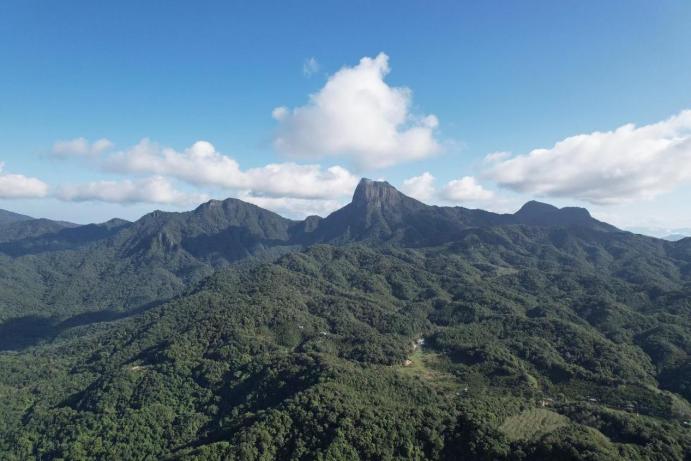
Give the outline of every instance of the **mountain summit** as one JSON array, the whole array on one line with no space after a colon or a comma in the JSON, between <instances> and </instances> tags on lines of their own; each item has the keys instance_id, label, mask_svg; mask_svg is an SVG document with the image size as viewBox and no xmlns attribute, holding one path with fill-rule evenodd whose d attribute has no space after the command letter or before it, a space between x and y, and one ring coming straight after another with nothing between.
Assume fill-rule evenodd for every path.
<instances>
[{"instance_id":1,"label":"mountain summit","mask_svg":"<svg viewBox=\"0 0 691 461\"><path fill-rule=\"evenodd\" d=\"M473 233L493 233L506 226L550 227L569 229L579 228L599 232L618 232L617 228L593 219L586 210L578 208L558 208L538 202L529 202L515 214L498 214L481 210L427 205L402 193L387 182L362 179L355 189L351 203L323 218L313 216L301 221L290 220L255 205L231 198L221 201L210 201L191 211L179 213L155 211L134 222L119 221L82 226L46 220L27 219L0 226L0 255L8 257L0 262L0 271L15 277L4 281L18 292L16 308L26 313L46 300L50 308L80 310L71 299L64 298L59 287L77 280L85 293L99 293L90 302L89 309L131 309L151 301L175 295L186 284L200 280L215 269L249 258L272 259L288 251L320 243L339 245L357 242L375 246L432 247L463 240ZM61 282L36 290L34 280L42 280L43 267L60 266L59 275Z\"/></svg>"},{"instance_id":2,"label":"mountain summit","mask_svg":"<svg viewBox=\"0 0 691 461\"><path fill-rule=\"evenodd\" d=\"M318 241L379 240L388 240L396 233L409 225L408 221L415 213L428 208L428 206L402 193L385 181L375 181L363 178L355 189L352 202L344 207L334 212L320 222L314 234Z\"/></svg>"},{"instance_id":3,"label":"mountain summit","mask_svg":"<svg viewBox=\"0 0 691 461\"><path fill-rule=\"evenodd\" d=\"M427 205L404 194L387 182L363 178L356 187L351 203L323 218L313 216L301 221L286 219L272 212L234 198L206 202L192 211L179 213L155 211L132 223L119 221L114 225L103 224L82 226L43 219L36 219L0 210L0 217L10 222L3 225L4 236L0 236L0 254L29 254L38 249L75 249L102 241L128 255L138 253L161 256L171 251L188 253L195 258L211 258L220 263L228 263L271 247L359 241L399 242L412 245L431 245L455 240L466 229L510 225L521 225L547 227L583 227L605 231L617 231L615 227L593 219L586 209L569 207L560 209L548 204L530 201L514 214L498 214L481 210ZM81 238L88 231L89 239ZM66 226L74 229L61 231Z\"/></svg>"},{"instance_id":4,"label":"mountain summit","mask_svg":"<svg viewBox=\"0 0 691 461\"><path fill-rule=\"evenodd\" d=\"M610 231L617 230L615 227L592 218L587 209L578 207L565 207L560 209L552 205L534 201L529 201L513 215L517 223L529 225L548 226L581 226L595 228Z\"/></svg>"},{"instance_id":5,"label":"mountain summit","mask_svg":"<svg viewBox=\"0 0 691 461\"><path fill-rule=\"evenodd\" d=\"M596 229L604 231L616 231L614 227L596 220L591 217L587 210L580 208L566 208L560 209L551 205L534 201L528 202L516 214L498 214L480 210L473 210L461 207L444 207L427 205L402 193L387 182L362 178L355 190L352 202L321 221L312 234L316 240L324 242L358 240L398 241L413 245L424 245L437 244L457 239L465 229L504 225L524 225L546 227L574 226Z\"/></svg>"},{"instance_id":6,"label":"mountain summit","mask_svg":"<svg viewBox=\"0 0 691 461\"><path fill-rule=\"evenodd\" d=\"M414 202L421 205L418 201L407 196L385 181L375 181L363 177L360 181L354 192L352 203L357 206L382 207L395 207L405 203L411 204Z\"/></svg>"}]
</instances>

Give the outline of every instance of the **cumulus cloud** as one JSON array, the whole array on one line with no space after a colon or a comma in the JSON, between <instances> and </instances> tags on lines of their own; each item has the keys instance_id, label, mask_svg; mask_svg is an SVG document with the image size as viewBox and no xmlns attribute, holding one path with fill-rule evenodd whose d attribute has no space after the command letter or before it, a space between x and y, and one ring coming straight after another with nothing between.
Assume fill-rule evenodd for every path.
<instances>
[{"instance_id":1,"label":"cumulus cloud","mask_svg":"<svg viewBox=\"0 0 691 461\"><path fill-rule=\"evenodd\" d=\"M97 181L84 184L63 186L55 195L62 200L80 202L87 201L95 201L126 204L143 203L186 205L199 203L209 199L205 194L190 194L176 190L173 184L168 179L158 176L134 180L112 181Z\"/></svg>"},{"instance_id":2,"label":"cumulus cloud","mask_svg":"<svg viewBox=\"0 0 691 461\"><path fill-rule=\"evenodd\" d=\"M681 183L691 181L691 110L686 110L664 121L638 127L632 124L626 124L612 131L596 132L569 137L557 143L550 148L536 149L526 154L513 156L505 153L493 154L486 158L488 168L485 175L500 185L515 191L549 197L570 197L601 205L621 203L641 199L650 199L670 190Z\"/></svg>"},{"instance_id":3,"label":"cumulus cloud","mask_svg":"<svg viewBox=\"0 0 691 461\"><path fill-rule=\"evenodd\" d=\"M285 197L311 199L333 199L352 193L358 179L347 170L339 166L323 169L318 165L300 165L293 163L281 163L269 164L261 167L242 170L235 160L218 152L212 144L204 141L199 141L181 152L164 147L145 139L131 149L114 154L106 162L106 167L112 171L123 173L153 174L172 177L197 186L209 186L248 191L257 196Z\"/></svg>"},{"instance_id":4,"label":"cumulus cloud","mask_svg":"<svg viewBox=\"0 0 691 461\"><path fill-rule=\"evenodd\" d=\"M0 161L0 198L7 199L32 198L38 198L45 197L48 193L49 188L46 183L36 178L29 177L19 174L15 174L3 173L4 163Z\"/></svg>"},{"instance_id":5,"label":"cumulus cloud","mask_svg":"<svg viewBox=\"0 0 691 461\"><path fill-rule=\"evenodd\" d=\"M435 177L428 172L424 172L422 175L409 178L403 181L401 189L405 194L424 202L431 201L436 198L437 192L435 185Z\"/></svg>"},{"instance_id":6,"label":"cumulus cloud","mask_svg":"<svg viewBox=\"0 0 691 461\"><path fill-rule=\"evenodd\" d=\"M308 199L285 197L267 197L246 194L237 197L242 200L270 210L287 217L296 218L301 218L312 215L325 216L345 205L342 201L326 199Z\"/></svg>"},{"instance_id":7,"label":"cumulus cloud","mask_svg":"<svg viewBox=\"0 0 691 461\"><path fill-rule=\"evenodd\" d=\"M442 188L437 188L436 183L436 178L428 172L424 172L423 174L404 180L401 190L408 195L424 202L435 202L447 204L472 204L487 203L495 198L494 192L485 188L472 176L467 176L447 182Z\"/></svg>"},{"instance_id":8,"label":"cumulus cloud","mask_svg":"<svg viewBox=\"0 0 691 461\"><path fill-rule=\"evenodd\" d=\"M306 77L310 77L314 74L319 71L320 67L319 63L314 57L310 57L304 61L303 66L303 73Z\"/></svg>"},{"instance_id":9,"label":"cumulus cloud","mask_svg":"<svg viewBox=\"0 0 691 461\"><path fill-rule=\"evenodd\" d=\"M486 201L492 199L494 196L493 192L484 188L474 177L468 176L448 182L441 192L442 197L449 201L456 202L477 202Z\"/></svg>"},{"instance_id":10,"label":"cumulus cloud","mask_svg":"<svg viewBox=\"0 0 691 461\"><path fill-rule=\"evenodd\" d=\"M412 93L410 89L403 87L391 87L383 79L390 72L388 55L381 53L374 58L364 57L355 67L345 67L333 74L322 89L311 95L307 104L293 109L278 107L271 114L280 124L273 144L278 150L289 155L305 158L339 155L351 156L357 165L364 168L380 168L408 161L425 158L438 152L441 148L435 137L438 121L435 115L415 116L410 112Z\"/></svg>"},{"instance_id":11,"label":"cumulus cloud","mask_svg":"<svg viewBox=\"0 0 691 461\"><path fill-rule=\"evenodd\" d=\"M114 146L112 142L105 138L98 139L92 143L83 137L81 137L68 140L61 140L57 141L53 144L52 153L58 156L97 156L110 149Z\"/></svg>"}]
</instances>

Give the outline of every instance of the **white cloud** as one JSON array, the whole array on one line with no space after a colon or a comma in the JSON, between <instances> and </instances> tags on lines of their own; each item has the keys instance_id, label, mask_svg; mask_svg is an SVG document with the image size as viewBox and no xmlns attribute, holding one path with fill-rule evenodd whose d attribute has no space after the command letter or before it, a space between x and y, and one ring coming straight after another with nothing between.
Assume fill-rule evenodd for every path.
<instances>
[{"instance_id":1,"label":"white cloud","mask_svg":"<svg viewBox=\"0 0 691 461\"><path fill-rule=\"evenodd\" d=\"M302 218L312 215L316 215L324 217L334 211L346 204L338 200L320 199L308 199L284 197L269 197L255 196L246 194L238 197L239 199L273 211L283 216L294 218Z\"/></svg>"},{"instance_id":2,"label":"white cloud","mask_svg":"<svg viewBox=\"0 0 691 461\"><path fill-rule=\"evenodd\" d=\"M474 177L468 176L448 182L441 192L441 196L448 201L457 202L479 202L491 200L494 196L493 192L484 188L481 184L478 183Z\"/></svg>"},{"instance_id":3,"label":"white cloud","mask_svg":"<svg viewBox=\"0 0 691 461\"><path fill-rule=\"evenodd\" d=\"M218 152L212 144L204 141L198 141L182 152L164 147L145 139L131 149L115 154L105 161L108 169L122 173L154 174L173 177L197 186L210 186L247 191L256 196L264 196L318 199L331 199L341 197L352 193L358 179L347 170L339 166L323 169L318 165L300 165L293 163L279 163L243 170L235 160Z\"/></svg>"},{"instance_id":4,"label":"white cloud","mask_svg":"<svg viewBox=\"0 0 691 461\"><path fill-rule=\"evenodd\" d=\"M45 197L48 193L49 188L47 184L39 179L25 176L24 175L3 173L4 163L0 161L0 198L8 199L31 198L38 198Z\"/></svg>"},{"instance_id":5,"label":"white cloud","mask_svg":"<svg viewBox=\"0 0 691 461\"><path fill-rule=\"evenodd\" d=\"M368 168L380 168L408 161L425 158L438 152L441 148L435 137L438 120L435 115L415 116L410 113L412 94L410 89L403 87L391 87L383 79L389 72L388 55L381 53L375 58L362 58L357 66L343 68L330 77L324 87L315 94L311 95L307 104L290 110L284 107L275 108L272 115L279 123L278 131L273 143L278 150L292 156L308 158L337 155L350 155L358 166Z\"/></svg>"},{"instance_id":6,"label":"white cloud","mask_svg":"<svg viewBox=\"0 0 691 461\"><path fill-rule=\"evenodd\" d=\"M499 202L502 200L495 200L495 195L492 191L485 188L472 176L467 176L447 182L445 186L438 190L436 183L436 178L428 172L424 172L423 174L404 180L401 190L408 195L421 201L446 204L481 204L490 205L490 202Z\"/></svg>"},{"instance_id":7,"label":"white cloud","mask_svg":"<svg viewBox=\"0 0 691 461\"><path fill-rule=\"evenodd\" d=\"M401 191L407 195L424 202L435 200L437 192L435 185L435 177L428 172L424 172L422 175L405 179L401 188Z\"/></svg>"},{"instance_id":8,"label":"white cloud","mask_svg":"<svg viewBox=\"0 0 691 461\"><path fill-rule=\"evenodd\" d=\"M149 203L183 205L196 204L209 199L206 195L198 194L190 194L178 191L168 179L158 176L136 180L110 181L97 181L79 185L63 186L55 195L62 200L79 202L88 201L94 201L129 204L138 203Z\"/></svg>"},{"instance_id":9,"label":"white cloud","mask_svg":"<svg viewBox=\"0 0 691 461\"><path fill-rule=\"evenodd\" d=\"M495 152L485 156L484 160L486 163L499 162L512 158L510 157L512 156L510 152Z\"/></svg>"},{"instance_id":10,"label":"white cloud","mask_svg":"<svg viewBox=\"0 0 691 461\"><path fill-rule=\"evenodd\" d=\"M319 71L320 67L319 63L314 57L310 57L304 61L303 66L303 73L306 77L310 77L314 74Z\"/></svg>"},{"instance_id":11,"label":"white cloud","mask_svg":"<svg viewBox=\"0 0 691 461\"><path fill-rule=\"evenodd\" d=\"M250 189L256 195L280 196L285 197L318 199L327 198L336 198L351 194L358 182L358 178L345 169L339 166L334 166L324 170L318 165L300 165L293 163L284 163L280 164L270 164L260 168L249 169L245 173Z\"/></svg>"},{"instance_id":12,"label":"white cloud","mask_svg":"<svg viewBox=\"0 0 691 461\"><path fill-rule=\"evenodd\" d=\"M277 107L272 110L272 117L275 119L280 121L288 115L289 115L289 109L283 106L279 106L281 107Z\"/></svg>"},{"instance_id":13,"label":"white cloud","mask_svg":"<svg viewBox=\"0 0 691 461\"><path fill-rule=\"evenodd\" d=\"M114 146L112 142L105 138L99 139L92 143L90 143L85 137L80 137L69 140L61 140L54 142L52 150L53 154L60 156L97 156L110 149Z\"/></svg>"},{"instance_id":14,"label":"white cloud","mask_svg":"<svg viewBox=\"0 0 691 461\"><path fill-rule=\"evenodd\" d=\"M628 123L613 131L584 134L566 138L548 149L536 149L524 155L493 154L486 159L488 166L487 177L512 190L547 197L569 197L600 205L621 203L642 199L650 199L670 190L682 183L691 181L691 110L686 110L664 121L639 127Z\"/></svg>"}]
</instances>

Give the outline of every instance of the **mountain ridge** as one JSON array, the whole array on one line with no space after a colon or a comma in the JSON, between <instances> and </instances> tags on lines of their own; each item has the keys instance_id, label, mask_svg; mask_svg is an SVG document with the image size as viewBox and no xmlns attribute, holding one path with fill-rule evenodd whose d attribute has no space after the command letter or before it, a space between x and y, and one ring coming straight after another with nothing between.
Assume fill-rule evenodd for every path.
<instances>
[{"instance_id":1,"label":"mountain ridge","mask_svg":"<svg viewBox=\"0 0 691 461\"><path fill-rule=\"evenodd\" d=\"M235 198L208 201L189 211L181 212L154 211L133 222L116 220L82 226L45 220L30 220L11 224L25 230L25 236L18 231L11 239L0 240L0 281L0 290L12 294L12 304L0 298L0 319L35 314L65 316L82 312L111 310L126 311L179 294L185 286L200 280L219 268L247 260L265 261L274 259L287 252L317 244L343 245L360 242L373 246L432 247L455 242L467 242L470 237L491 243L498 238L494 229L517 227L551 230L564 229L574 238L604 239L605 234L627 239L626 233L592 218L587 211L570 208L558 209L547 204L529 203L515 214L497 214L482 210L427 205L402 193L386 182L362 179L355 190L352 202L324 217L309 217L299 221L287 219L273 212ZM30 232L31 226L45 221L54 231ZM565 237L540 231L541 238L565 239ZM683 252L683 243L666 251ZM64 285L74 286L73 291L61 289Z\"/></svg>"},{"instance_id":2,"label":"mountain ridge","mask_svg":"<svg viewBox=\"0 0 691 461\"><path fill-rule=\"evenodd\" d=\"M21 221L35 219L29 216L17 213L6 210L0 209L0 226L11 223Z\"/></svg>"},{"instance_id":3,"label":"mountain ridge","mask_svg":"<svg viewBox=\"0 0 691 461\"><path fill-rule=\"evenodd\" d=\"M441 210L447 214L465 214L468 227L475 225L519 224L536 225L604 225L610 231L618 228L594 219L586 209L575 207L558 208L549 204L532 200L525 204L513 214L499 214L479 209L470 209L459 206L439 206L426 204L404 194L386 181L376 181L366 178L362 178L355 189L350 203L324 217L313 215L300 220L286 218L277 213L262 208L249 202L234 198L228 198L221 200L209 200L188 211L174 212L155 210L132 222L114 218L104 223L79 225L62 221L55 221L39 218L45 222L60 223L71 227L102 225L115 221L119 223L135 223L182 215L210 216L216 214L213 210L223 209L227 211L235 211L252 208L264 214L279 218L287 224L291 223L297 228L303 227L310 229L347 209L353 209L365 214L364 221L368 226L378 218L374 215L387 211L419 212L423 210ZM37 219L0 209L0 225L5 214L18 217L11 222L25 222ZM469 218L473 215L485 215L485 218Z\"/></svg>"},{"instance_id":4,"label":"mountain ridge","mask_svg":"<svg viewBox=\"0 0 691 461\"><path fill-rule=\"evenodd\" d=\"M13 398L0 399L0 452L14 459L150 459L484 459L537 461L544 459L690 459L691 439L683 423L691 417L691 239L674 243L624 232L592 218L586 210L529 202L514 214L425 205L382 182L363 180L355 191L352 202L327 216L295 221L236 199L208 202L186 213L154 211L133 222L121 220L71 227L0 243L0 379L0 392Z\"/></svg>"}]
</instances>

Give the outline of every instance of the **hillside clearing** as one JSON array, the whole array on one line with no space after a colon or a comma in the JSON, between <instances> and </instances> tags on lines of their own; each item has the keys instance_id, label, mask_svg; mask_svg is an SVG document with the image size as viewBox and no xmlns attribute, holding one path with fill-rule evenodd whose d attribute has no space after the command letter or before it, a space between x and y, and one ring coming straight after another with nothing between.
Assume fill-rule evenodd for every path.
<instances>
[{"instance_id":1,"label":"hillside clearing","mask_svg":"<svg viewBox=\"0 0 691 461\"><path fill-rule=\"evenodd\" d=\"M528 440L551 432L559 428L570 424L570 420L567 417L546 409L531 409L514 416L507 418L499 428L510 440Z\"/></svg>"}]
</instances>

